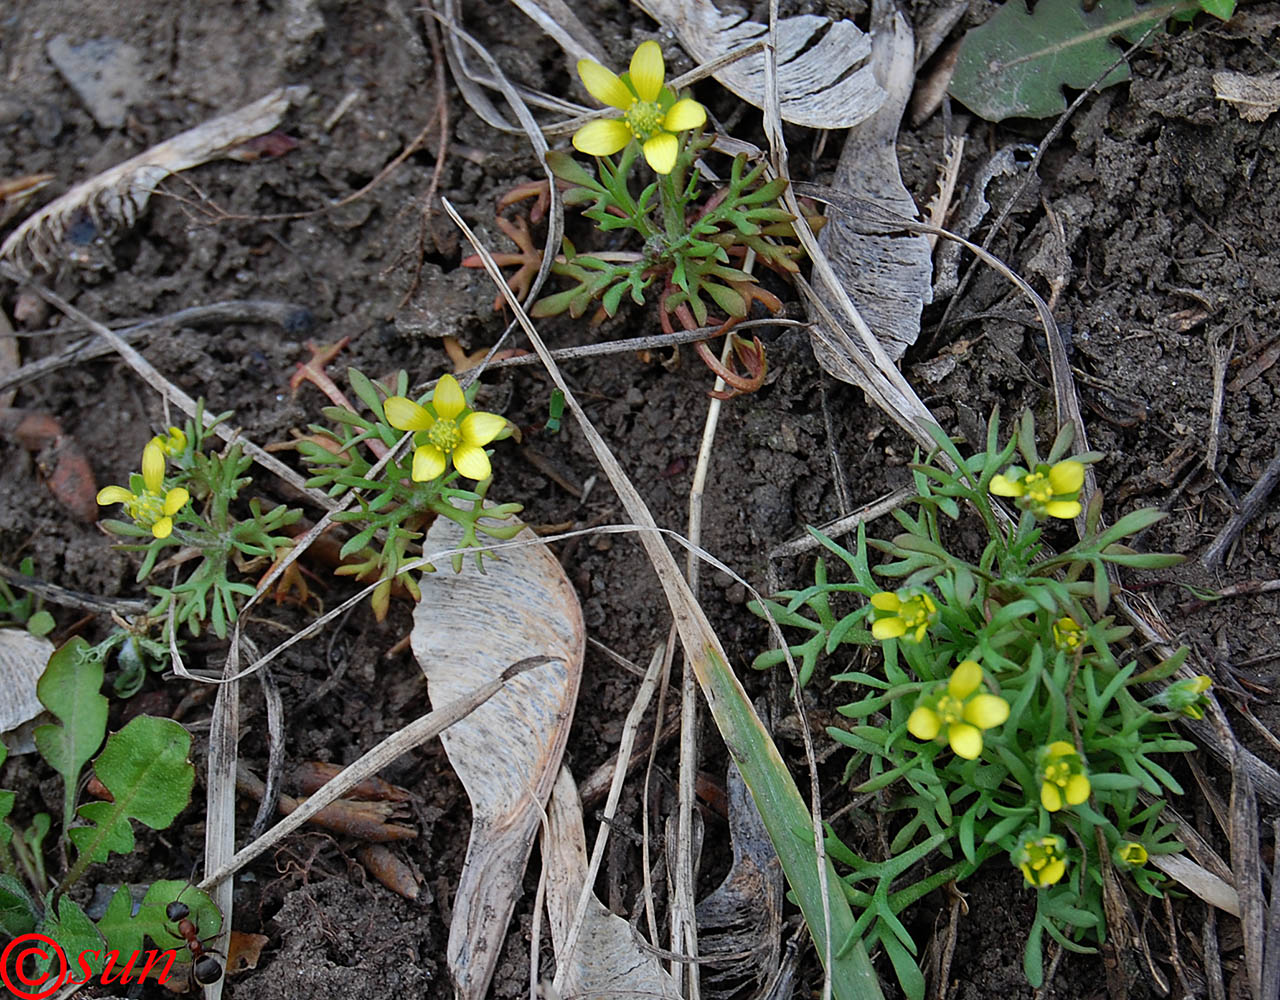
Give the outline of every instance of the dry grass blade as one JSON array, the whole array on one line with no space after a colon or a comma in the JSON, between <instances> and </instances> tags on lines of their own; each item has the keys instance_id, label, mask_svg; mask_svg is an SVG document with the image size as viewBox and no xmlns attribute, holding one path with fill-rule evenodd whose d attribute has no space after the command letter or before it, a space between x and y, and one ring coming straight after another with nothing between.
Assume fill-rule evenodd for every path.
<instances>
[{"instance_id":1,"label":"dry grass blade","mask_svg":"<svg viewBox=\"0 0 1280 1000\"><path fill-rule=\"evenodd\" d=\"M1245 964L1253 997L1260 998L1267 996L1262 990L1266 929L1266 907L1262 881L1263 867L1259 851L1257 799L1248 773L1241 766L1233 766L1230 805L1230 828L1231 861L1235 887L1240 899L1240 919L1244 942Z\"/></svg>"},{"instance_id":2,"label":"dry grass blade","mask_svg":"<svg viewBox=\"0 0 1280 1000\"><path fill-rule=\"evenodd\" d=\"M271 828L266 834L247 845L216 869L208 873L198 887L208 890L222 882L310 820L322 809L343 797L350 789L381 771L397 758L432 739L470 713L503 688L511 679L552 661L547 657L536 657L510 665L500 676L476 686L473 691L411 722L375 746L310 796L299 808Z\"/></svg>"},{"instance_id":3,"label":"dry grass blade","mask_svg":"<svg viewBox=\"0 0 1280 1000\"><path fill-rule=\"evenodd\" d=\"M78 185L28 219L0 245L0 258L21 264L26 256L45 269L49 269L68 227L83 213L88 213L100 231L109 232L117 226L133 226L158 184L168 176L226 155L243 142L275 129L290 105L304 98L308 91L305 87L284 87L234 112L215 118L178 135Z\"/></svg>"},{"instance_id":4,"label":"dry grass blade","mask_svg":"<svg viewBox=\"0 0 1280 1000\"><path fill-rule=\"evenodd\" d=\"M564 0L511 0L514 4L542 30L576 60L590 59L599 63L606 62L605 53L598 40L582 22Z\"/></svg>"},{"instance_id":5,"label":"dry grass blade","mask_svg":"<svg viewBox=\"0 0 1280 1000\"><path fill-rule=\"evenodd\" d=\"M490 254L446 199L443 205L483 261L486 270L511 307L556 387L564 394L567 411L574 417L632 520L662 586L683 645L714 718L757 803L767 803L762 812L787 876L822 953L834 938L844 946L853 929L853 918L842 892L828 894L825 887L836 880L829 859L821 863L813 845L793 836L798 823L808 828L814 817L806 806L777 749L755 713L715 633L692 594L646 505L568 386L537 331L508 288ZM840 1000L867 1000L880 997L880 986L859 939L835 956L829 968ZM830 921L824 911L830 907Z\"/></svg>"},{"instance_id":6,"label":"dry grass blade","mask_svg":"<svg viewBox=\"0 0 1280 1000\"><path fill-rule=\"evenodd\" d=\"M138 352L111 329L86 314L46 287L31 280L29 276L8 264L0 262L0 275L27 286L66 315L95 333L107 342L135 372L165 399L188 415L195 417L196 403L190 396L167 379ZM229 443L238 441L244 451L262 467L276 474L323 509L332 511L337 505L321 492L309 489L300 475L275 457L224 424L219 424L212 428L216 436ZM206 423L212 423L213 414L205 413Z\"/></svg>"}]
</instances>

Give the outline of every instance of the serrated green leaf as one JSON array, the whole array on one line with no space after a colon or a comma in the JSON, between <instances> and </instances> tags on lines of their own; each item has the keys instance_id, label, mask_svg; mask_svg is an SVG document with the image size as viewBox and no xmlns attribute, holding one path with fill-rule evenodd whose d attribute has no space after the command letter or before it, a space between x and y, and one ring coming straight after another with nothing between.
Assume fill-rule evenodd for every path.
<instances>
[{"instance_id":1,"label":"serrated green leaf","mask_svg":"<svg viewBox=\"0 0 1280 1000\"><path fill-rule=\"evenodd\" d=\"M79 905L66 896L59 897L55 911L52 892L46 899L46 915L38 931L55 939L61 948L66 960L73 962L86 951L99 953L96 963L87 957L90 968L96 973L101 971L102 965L101 953L104 943L95 926ZM79 974L79 968L71 968L73 974Z\"/></svg>"},{"instance_id":2,"label":"serrated green leaf","mask_svg":"<svg viewBox=\"0 0 1280 1000\"><path fill-rule=\"evenodd\" d=\"M70 825L74 810L75 793L81 770L102 743L107 723L108 699L100 693L105 669L99 659L85 655L91 647L84 639L76 637L54 652L37 684L37 698L61 723L37 727L32 734L39 753L62 777L64 784L63 828Z\"/></svg>"},{"instance_id":3,"label":"serrated green leaf","mask_svg":"<svg viewBox=\"0 0 1280 1000\"><path fill-rule=\"evenodd\" d=\"M38 909L22 884L10 874L0 875L0 930L12 937L16 937L33 931L39 920Z\"/></svg>"},{"instance_id":4,"label":"serrated green leaf","mask_svg":"<svg viewBox=\"0 0 1280 1000\"><path fill-rule=\"evenodd\" d=\"M177 933L176 923L167 919L166 906L178 899L189 907L190 915L202 938L216 934L221 929L222 915L213 901L205 892L179 880L160 880L150 886L134 912L132 897L127 887L120 887L112 897L97 927L109 946L120 951L122 955L143 949L146 938L161 949L185 949L185 941Z\"/></svg>"},{"instance_id":5,"label":"serrated green leaf","mask_svg":"<svg viewBox=\"0 0 1280 1000\"><path fill-rule=\"evenodd\" d=\"M969 31L962 42L949 92L973 111L992 122L1015 116L1042 118L1059 114L1067 108L1064 85L1077 90L1108 87L1129 79L1129 66L1122 62L1109 72L1123 51L1112 39L1137 42L1151 27L1180 12L1199 8L1197 0L1182 0L1140 5L1131 0L1100 0L1088 10L1077 0L1054 0L1038 3L1030 14L1024 2L1005 3L986 23Z\"/></svg>"},{"instance_id":6,"label":"serrated green leaf","mask_svg":"<svg viewBox=\"0 0 1280 1000\"><path fill-rule=\"evenodd\" d=\"M114 801L89 803L80 808L79 815L92 825L70 829L68 834L80 853L95 861L105 860L109 852L127 853L133 849L133 835L130 820L135 819L154 829L167 828L189 802L194 779L194 767L187 758L190 747L190 736L182 726L169 719L139 716L108 738L105 748L94 764L95 774L114 796Z\"/></svg>"}]
</instances>

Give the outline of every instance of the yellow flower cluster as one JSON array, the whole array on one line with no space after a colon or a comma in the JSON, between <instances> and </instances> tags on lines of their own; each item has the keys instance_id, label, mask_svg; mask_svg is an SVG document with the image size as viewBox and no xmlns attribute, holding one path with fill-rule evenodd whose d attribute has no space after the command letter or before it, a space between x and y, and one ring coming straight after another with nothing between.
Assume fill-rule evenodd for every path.
<instances>
[{"instance_id":1,"label":"yellow flower cluster","mask_svg":"<svg viewBox=\"0 0 1280 1000\"><path fill-rule=\"evenodd\" d=\"M1021 870L1028 883L1037 888L1043 888L1056 884L1066 872L1066 841L1059 835L1039 836L1033 832L1025 836L1013 853L1013 861Z\"/></svg>"},{"instance_id":2,"label":"yellow flower cluster","mask_svg":"<svg viewBox=\"0 0 1280 1000\"><path fill-rule=\"evenodd\" d=\"M956 756L971 760L980 756L983 746L982 731L1001 725L1009 717L1010 707L1005 699L989 693L977 693L984 677L980 666L975 660L966 660L958 664L945 686L921 700L908 718L907 727L910 734L923 741L931 741L943 734Z\"/></svg>"},{"instance_id":3,"label":"yellow flower cluster","mask_svg":"<svg viewBox=\"0 0 1280 1000\"><path fill-rule=\"evenodd\" d=\"M900 591L875 593L870 599L875 615L872 630L873 637L880 640L903 637L919 642L923 640L929 626L936 620L938 609L936 604L927 592Z\"/></svg>"},{"instance_id":4,"label":"yellow flower cluster","mask_svg":"<svg viewBox=\"0 0 1280 1000\"><path fill-rule=\"evenodd\" d=\"M158 438L148 442L143 451L141 473L143 488L140 494L122 486L108 486L99 491L96 500L99 505L122 503L130 517L140 526L150 529L156 539L165 539L173 532L174 517L189 501L189 492L181 486L164 491L165 450Z\"/></svg>"},{"instance_id":5,"label":"yellow flower cluster","mask_svg":"<svg viewBox=\"0 0 1280 1000\"><path fill-rule=\"evenodd\" d=\"M703 126L707 114L702 105L690 98L679 99L664 85L665 65L660 46L656 42L646 41L637 48L631 59L629 72L620 77L591 59L578 61L578 73L589 93L602 103L623 112L620 117L594 120L581 127L573 136L573 146L581 152L597 156L612 155L625 147L633 138L641 143L645 158L655 172L666 175L674 168L679 150L678 133Z\"/></svg>"},{"instance_id":6,"label":"yellow flower cluster","mask_svg":"<svg viewBox=\"0 0 1280 1000\"><path fill-rule=\"evenodd\" d=\"M1015 498L1019 507L1031 511L1037 518L1046 516L1069 520L1075 517L1083 510L1078 498L1084 482L1084 464L1075 460L1065 460L1052 465L1040 464L1031 472L1015 466L992 478L989 488L991 493L998 496Z\"/></svg>"},{"instance_id":7,"label":"yellow flower cluster","mask_svg":"<svg viewBox=\"0 0 1280 1000\"><path fill-rule=\"evenodd\" d=\"M1065 805L1075 806L1087 801L1091 791L1091 785L1082 760L1072 744L1062 740L1052 742L1040 751L1041 804L1048 812L1058 812Z\"/></svg>"},{"instance_id":8,"label":"yellow flower cluster","mask_svg":"<svg viewBox=\"0 0 1280 1000\"><path fill-rule=\"evenodd\" d=\"M445 473L450 460L461 475L477 481L488 479L492 473L491 463L483 447L496 439L506 426L506 419L496 414L469 410L461 386L454 377L446 374L438 382L433 392L430 410L406 397L392 396L384 402L384 412L388 423L399 430L415 432L415 449L411 474L414 482L425 482L433 480Z\"/></svg>"}]
</instances>

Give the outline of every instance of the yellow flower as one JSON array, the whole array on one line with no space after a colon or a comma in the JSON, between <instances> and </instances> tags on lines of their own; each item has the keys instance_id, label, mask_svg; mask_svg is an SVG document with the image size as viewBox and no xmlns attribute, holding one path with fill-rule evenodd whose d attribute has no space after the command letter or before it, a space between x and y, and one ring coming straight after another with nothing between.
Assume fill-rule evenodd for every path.
<instances>
[{"instance_id":1,"label":"yellow flower","mask_svg":"<svg viewBox=\"0 0 1280 1000\"><path fill-rule=\"evenodd\" d=\"M445 374L437 383L431 401L433 412L403 396L389 397L384 404L384 412L389 425L401 430L418 432L415 436L416 449L413 456L412 479L416 482L426 482L437 478L446 471L450 457L458 473L478 482L491 477L491 463L483 448L495 439L506 426L506 419L493 413L473 411L468 408L461 388L454 376Z\"/></svg>"},{"instance_id":2,"label":"yellow flower","mask_svg":"<svg viewBox=\"0 0 1280 1000\"><path fill-rule=\"evenodd\" d=\"M188 441L187 436L181 427L171 426L165 436L156 435L152 441L158 444L164 454L170 457L178 456L185 452Z\"/></svg>"},{"instance_id":3,"label":"yellow flower","mask_svg":"<svg viewBox=\"0 0 1280 1000\"><path fill-rule=\"evenodd\" d=\"M1116 850L1115 855L1118 862L1136 868L1146 864L1149 856L1147 851L1141 843L1133 841L1123 841Z\"/></svg>"},{"instance_id":4,"label":"yellow flower","mask_svg":"<svg viewBox=\"0 0 1280 1000\"><path fill-rule=\"evenodd\" d=\"M915 642L922 642L928 627L937 619L937 606L928 593L922 592L899 591L876 593L870 598L871 604L876 613L876 619L872 625L872 635L879 640L902 637L913 638Z\"/></svg>"},{"instance_id":5,"label":"yellow flower","mask_svg":"<svg viewBox=\"0 0 1280 1000\"><path fill-rule=\"evenodd\" d=\"M945 732L947 740L956 755L971 760L979 756L983 747L982 731L1001 725L1009 717L1010 707L1005 699L988 693L977 693L982 681L982 669L976 661L966 659L958 665L943 689L923 699L909 716L907 726L909 733L923 741L932 741Z\"/></svg>"},{"instance_id":6,"label":"yellow flower","mask_svg":"<svg viewBox=\"0 0 1280 1000\"><path fill-rule=\"evenodd\" d=\"M177 487L164 492L165 453L160 443L153 439L145 446L142 459L141 485L135 481L130 485L141 486L139 494L121 486L108 486L99 491L96 499L99 506L123 502L129 515L137 524L150 529L156 539L165 539L171 534L174 526L173 517L189 501L189 493L185 488Z\"/></svg>"},{"instance_id":7,"label":"yellow flower","mask_svg":"<svg viewBox=\"0 0 1280 1000\"><path fill-rule=\"evenodd\" d=\"M1068 616L1058 619L1053 625L1053 633L1055 646L1059 651L1069 652L1073 651L1081 646L1087 637L1083 628L1072 618Z\"/></svg>"},{"instance_id":8,"label":"yellow flower","mask_svg":"<svg viewBox=\"0 0 1280 1000\"><path fill-rule=\"evenodd\" d=\"M1066 872L1065 850L1067 844L1062 837L1055 835L1038 836L1032 831L1025 835L1011 858L1021 870L1027 881L1036 888L1043 888L1057 883Z\"/></svg>"},{"instance_id":9,"label":"yellow flower","mask_svg":"<svg viewBox=\"0 0 1280 1000\"><path fill-rule=\"evenodd\" d=\"M623 112L622 117L594 120L581 127L573 136L573 147L588 155L605 156L618 152L633 138L641 142L644 156L655 172L668 175L674 167L679 149L678 132L701 127L707 118L703 105L690 98L679 99L664 85L665 67L660 45L653 41L645 41L638 47L632 57L629 72L620 77L591 59L580 60L576 69L587 91L600 102Z\"/></svg>"},{"instance_id":10,"label":"yellow flower","mask_svg":"<svg viewBox=\"0 0 1280 1000\"><path fill-rule=\"evenodd\" d=\"M1040 796L1043 807L1050 812L1058 812L1065 805L1075 806L1085 802L1089 797L1091 786L1084 763L1071 743L1064 741L1055 741L1042 748L1039 755L1040 760L1039 769L1041 784Z\"/></svg>"},{"instance_id":11,"label":"yellow flower","mask_svg":"<svg viewBox=\"0 0 1280 1000\"><path fill-rule=\"evenodd\" d=\"M1016 498L1019 507L1030 511L1038 517L1048 516L1068 520L1077 516L1083 510L1078 498L1084 482L1084 464L1075 460L1059 461L1051 467L1042 463L1029 472L1017 466L1010 467L1005 473L994 476L989 487L991 493L998 496Z\"/></svg>"}]
</instances>

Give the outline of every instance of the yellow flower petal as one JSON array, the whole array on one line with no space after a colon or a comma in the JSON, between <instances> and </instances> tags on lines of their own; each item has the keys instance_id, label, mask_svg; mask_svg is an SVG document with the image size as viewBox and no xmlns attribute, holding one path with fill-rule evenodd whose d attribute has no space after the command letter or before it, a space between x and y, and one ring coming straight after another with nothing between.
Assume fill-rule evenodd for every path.
<instances>
[{"instance_id":1,"label":"yellow flower petal","mask_svg":"<svg viewBox=\"0 0 1280 1000\"><path fill-rule=\"evenodd\" d=\"M656 41L647 41L640 44L631 58L629 70L630 82L640 100L648 102L656 101L661 91L665 75L665 68L661 48Z\"/></svg>"},{"instance_id":2,"label":"yellow flower petal","mask_svg":"<svg viewBox=\"0 0 1280 1000\"><path fill-rule=\"evenodd\" d=\"M142 459L142 474L144 485L148 491L158 494L162 490L165 467L165 458L163 450L156 440L151 440L144 448Z\"/></svg>"},{"instance_id":3,"label":"yellow flower petal","mask_svg":"<svg viewBox=\"0 0 1280 1000\"><path fill-rule=\"evenodd\" d=\"M446 374L440 378L433 393L432 402L437 416L442 419L451 420L463 412L466 407L465 397L459 384L454 376Z\"/></svg>"},{"instance_id":4,"label":"yellow flower petal","mask_svg":"<svg viewBox=\"0 0 1280 1000\"><path fill-rule=\"evenodd\" d=\"M643 146L644 155L649 165L656 173L664 175L669 174L674 167L679 149L679 141L675 135L669 132L661 132L645 142Z\"/></svg>"},{"instance_id":5,"label":"yellow flower petal","mask_svg":"<svg viewBox=\"0 0 1280 1000\"><path fill-rule=\"evenodd\" d=\"M678 132L701 127L706 122L706 110L699 102L689 98L678 100L667 112L663 124L664 129L671 132Z\"/></svg>"},{"instance_id":6,"label":"yellow flower petal","mask_svg":"<svg viewBox=\"0 0 1280 1000\"><path fill-rule=\"evenodd\" d=\"M1084 479L1084 467L1081 462L1073 460L1057 462L1049 471L1049 479L1054 495L1072 494L1078 491L1083 487Z\"/></svg>"},{"instance_id":7,"label":"yellow flower petal","mask_svg":"<svg viewBox=\"0 0 1280 1000\"><path fill-rule=\"evenodd\" d=\"M454 450L452 456L455 467L463 476L478 481L486 479L491 475L491 463L483 449L474 445L462 444Z\"/></svg>"},{"instance_id":8,"label":"yellow flower petal","mask_svg":"<svg viewBox=\"0 0 1280 1000\"><path fill-rule=\"evenodd\" d=\"M937 713L932 709L926 706L918 706L913 710L908 719L907 724L908 731L915 737L923 741L930 741L936 738L941 728L941 720Z\"/></svg>"},{"instance_id":9,"label":"yellow flower petal","mask_svg":"<svg viewBox=\"0 0 1280 1000\"><path fill-rule=\"evenodd\" d=\"M424 445L415 449L411 476L414 482L427 482L435 479L444 472L447 464L445 455L436 445Z\"/></svg>"},{"instance_id":10,"label":"yellow flower petal","mask_svg":"<svg viewBox=\"0 0 1280 1000\"><path fill-rule=\"evenodd\" d=\"M1036 884L1036 875L1029 863L1024 862L1019 865L1019 867L1028 883Z\"/></svg>"},{"instance_id":11,"label":"yellow flower petal","mask_svg":"<svg viewBox=\"0 0 1280 1000\"><path fill-rule=\"evenodd\" d=\"M462 420L459 427L464 445L484 446L493 441L506 425L506 419L496 414L485 412L473 412Z\"/></svg>"},{"instance_id":12,"label":"yellow flower petal","mask_svg":"<svg viewBox=\"0 0 1280 1000\"><path fill-rule=\"evenodd\" d=\"M1012 481L1002 474L998 474L990 481L989 490L993 495L1008 497L1020 497L1025 493L1025 488L1021 481Z\"/></svg>"},{"instance_id":13,"label":"yellow flower petal","mask_svg":"<svg viewBox=\"0 0 1280 1000\"><path fill-rule=\"evenodd\" d=\"M578 73L588 92L603 104L625 111L629 108L636 98L616 74L592 60L580 60L577 65Z\"/></svg>"},{"instance_id":14,"label":"yellow flower petal","mask_svg":"<svg viewBox=\"0 0 1280 1000\"><path fill-rule=\"evenodd\" d=\"M134 499L134 494L123 486L113 485L102 488L97 494L96 501L98 505L108 505L118 503L127 503Z\"/></svg>"},{"instance_id":15,"label":"yellow flower petal","mask_svg":"<svg viewBox=\"0 0 1280 1000\"><path fill-rule=\"evenodd\" d=\"M996 695L983 693L973 697L966 703L963 714L965 720L983 730L991 729L1004 723L1009 718L1010 706L1005 699Z\"/></svg>"},{"instance_id":16,"label":"yellow flower petal","mask_svg":"<svg viewBox=\"0 0 1280 1000\"><path fill-rule=\"evenodd\" d=\"M872 633L874 638L881 640L901 637L906 631L905 623L899 618L888 618L877 621L872 624Z\"/></svg>"},{"instance_id":17,"label":"yellow flower petal","mask_svg":"<svg viewBox=\"0 0 1280 1000\"><path fill-rule=\"evenodd\" d=\"M171 517L166 516L157 521L151 528L153 536L158 539L165 539L172 533L173 527L173 521Z\"/></svg>"},{"instance_id":18,"label":"yellow flower petal","mask_svg":"<svg viewBox=\"0 0 1280 1000\"><path fill-rule=\"evenodd\" d=\"M975 759L981 754L983 743L981 732L974 726L964 723L951 724L948 733L948 740L952 749L957 756L970 760Z\"/></svg>"},{"instance_id":19,"label":"yellow flower petal","mask_svg":"<svg viewBox=\"0 0 1280 1000\"><path fill-rule=\"evenodd\" d=\"M1046 758L1051 759L1064 756L1073 755L1076 753L1075 747L1069 742L1061 740L1057 740L1047 745L1046 750Z\"/></svg>"},{"instance_id":20,"label":"yellow flower petal","mask_svg":"<svg viewBox=\"0 0 1280 1000\"><path fill-rule=\"evenodd\" d=\"M1061 519L1068 520L1075 518L1082 511L1082 505L1077 501L1073 500L1069 501L1055 500L1045 504L1045 511L1049 516Z\"/></svg>"},{"instance_id":21,"label":"yellow flower petal","mask_svg":"<svg viewBox=\"0 0 1280 1000\"><path fill-rule=\"evenodd\" d=\"M1056 812L1062 809L1063 805L1063 798L1060 790L1056 785L1051 782L1045 782L1041 784L1040 796L1041 804L1048 812Z\"/></svg>"},{"instance_id":22,"label":"yellow flower petal","mask_svg":"<svg viewBox=\"0 0 1280 1000\"><path fill-rule=\"evenodd\" d=\"M1069 779L1065 790L1065 796L1067 803L1073 806L1081 804L1088 799L1091 789L1090 781L1085 774L1076 774Z\"/></svg>"},{"instance_id":23,"label":"yellow flower petal","mask_svg":"<svg viewBox=\"0 0 1280 1000\"><path fill-rule=\"evenodd\" d=\"M184 488L179 487L169 490L165 497L163 509L164 513L167 517L177 513L189 501L189 492Z\"/></svg>"},{"instance_id":24,"label":"yellow flower petal","mask_svg":"<svg viewBox=\"0 0 1280 1000\"><path fill-rule=\"evenodd\" d=\"M1065 861L1060 858L1055 858L1043 869L1039 872L1038 883L1041 886L1050 886L1055 884L1062 878L1065 873L1066 867Z\"/></svg>"},{"instance_id":25,"label":"yellow flower petal","mask_svg":"<svg viewBox=\"0 0 1280 1000\"><path fill-rule=\"evenodd\" d=\"M588 155L603 156L612 155L625 147L632 137L631 129L620 119L603 119L589 122L576 131L571 142L577 150Z\"/></svg>"},{"instance_id":26,"label":"yellow flower petal","mask_svg":"<svg viewBox=\"0 0 1280 1000\"><path fill-rule=\"evenodd\" d=\"M880 592L871 596L870 601L873 607L881 611L894 612L898 611L901 607L901 602L895 593L889 592Z\"/></svg>"},{"instance_id":27,"label":"yellow flower petal","mask_svg":"<svg viewBox=\"0 0 1280 1000\"><path fill-rule=\"evenodd\" d=\"M425 408L403 396L388 397L383 406L384 415L391 426L402 431L417 431L428 430L436 421Z\"/></svg>"},{"instance_id":28,"label":"yellow flower petal","mask_svg":"<svg viewBox=\"0 0 1280 1000\"><path fill-rule=\"evenodd\" d=\"M954 697L961 700L967 699L980 686L982 679L982 670L978 663L972 660L965 660L957 665L950 678L947 685L948 693Z\"/></svg>"}]
</instances>

